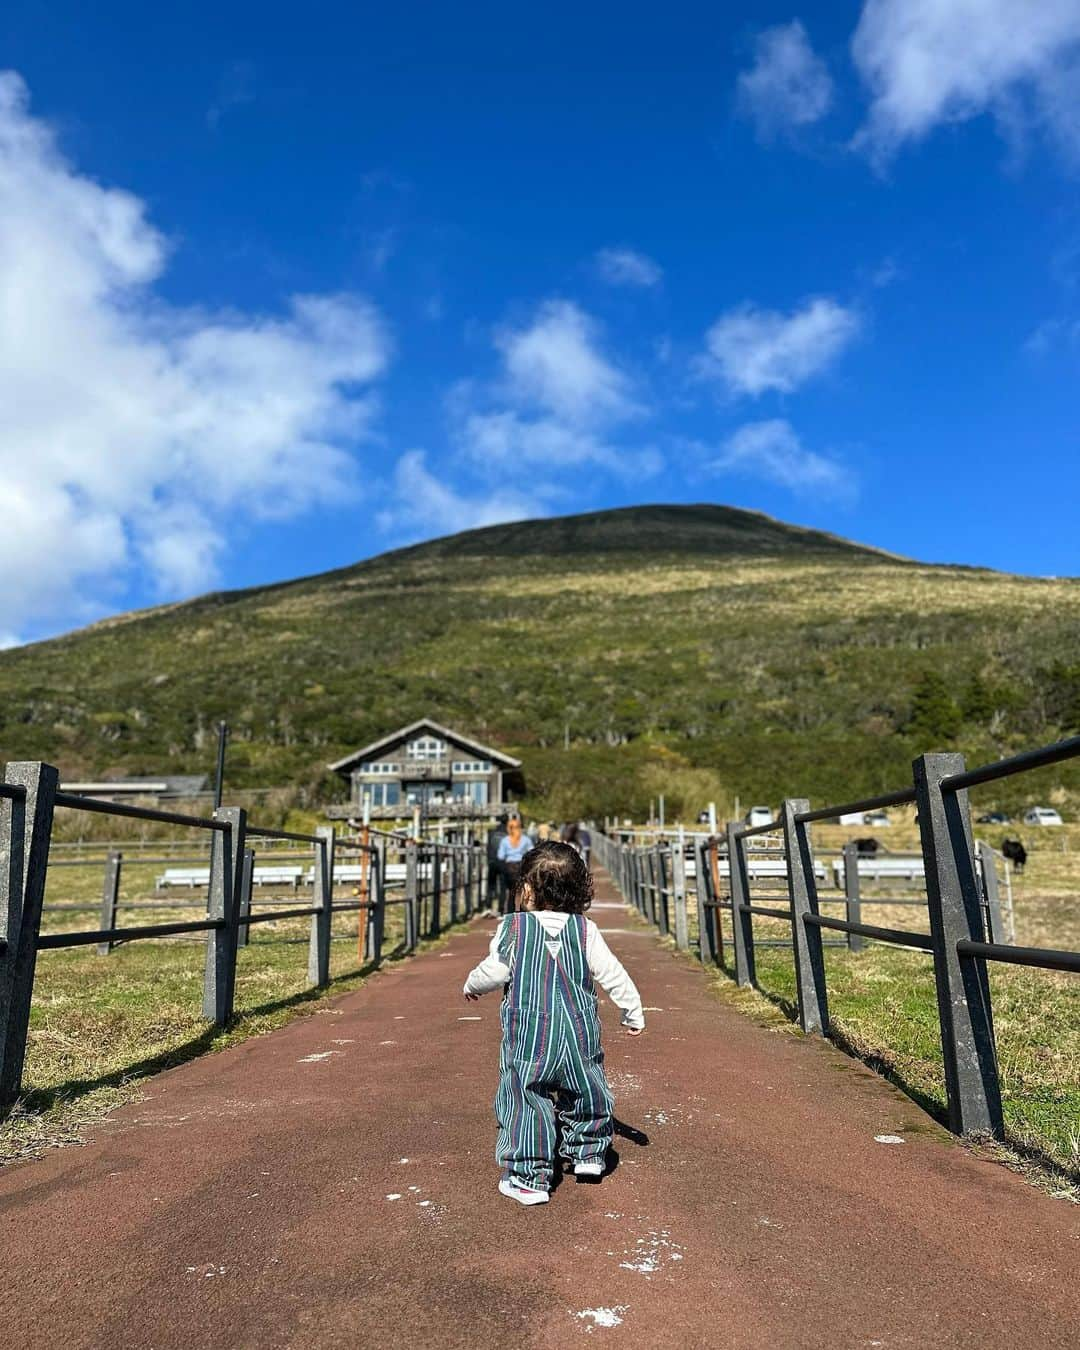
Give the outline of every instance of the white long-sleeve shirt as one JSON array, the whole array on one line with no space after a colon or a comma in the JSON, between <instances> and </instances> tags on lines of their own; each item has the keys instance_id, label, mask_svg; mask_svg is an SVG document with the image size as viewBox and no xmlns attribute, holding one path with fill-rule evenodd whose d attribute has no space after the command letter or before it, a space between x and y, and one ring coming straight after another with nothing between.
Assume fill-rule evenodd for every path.
<instances>
[{"instance_id":1,"label":"white long-sleeve shirt","mask_svg":"<svg viewBox=\"0 0 1080 1350\"><path fill-rule=\"evenodd\" d=\"M640 996L636 987L623 966L609 949L603 936L593 921L586 917L586 961L594 981L607 993L613 1004L622 1011L622 1025L635 1030L643 1030L645 1023ZM470 972L464 987L464 993L479 995L503 989L512 973L499 954L499 938L500 926L492 939L488 956ZM533 911L549 937L558 938L570 916L559 911Z\"/></svg>"}]
</instances>

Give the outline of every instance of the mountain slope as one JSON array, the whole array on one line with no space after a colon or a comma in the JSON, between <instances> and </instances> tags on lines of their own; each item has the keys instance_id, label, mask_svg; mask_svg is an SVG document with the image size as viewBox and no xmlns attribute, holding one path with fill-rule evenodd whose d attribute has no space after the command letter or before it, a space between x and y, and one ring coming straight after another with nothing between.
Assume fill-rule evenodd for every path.
<instances>
[{"instance_id":1,"label":"mountain slope","mask_svg":"<svg viewBox=\"0 0 1080 1350\"><path fill-rule=\"evenodd\" d=\"M212 760L212 725L222 715L233 725L229 780L235 784L318 783L328 762L393 727L426 714L521 754L538 811L638 809L660 789L674 802L737 792L769 800L794 786L827 796L893 785L917 749L948 742L986 754L1059 735L1080 712L1080 584L916 564L730 507L665 505L494 527L400 550L339 571L124 616L54 640L0 654L0 747L6 758L51 758L68 775L207 770Z\"/></svg>"}]
</instances>

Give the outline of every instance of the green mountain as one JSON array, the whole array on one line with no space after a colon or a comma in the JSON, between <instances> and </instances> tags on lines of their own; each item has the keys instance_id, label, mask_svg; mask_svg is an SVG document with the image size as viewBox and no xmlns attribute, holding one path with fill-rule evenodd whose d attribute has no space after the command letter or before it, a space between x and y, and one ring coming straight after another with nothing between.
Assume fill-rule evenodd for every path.
<instances>
[{"instance_id":1,"label":"green mountain","mask_svg":"<svg viewBox=\"0 0 1080 1350\"><path fill-rule=\"evenodd\" d=\"M672 811L695 812L708 798L774 801L787 790L830 799L897 785L918 750L946 746L989 757L1080 729L1080 581L1018 577L961 567L919 564L754 513L713 505L640 507L473 530L394 552L331 573L124 615L60 638L0 653L0 747L6 759L49 758L69 776L207 771L213 760L213 724L222 716L233 726L228 775L233 786L306 785L327 800L344 789L324 772L327 763L402 723L427 715L522 756L533 810L539 813L638 811L662 790ZM1067 765L1046 781L1077 789Z\"/></svg>"}]
</instances>

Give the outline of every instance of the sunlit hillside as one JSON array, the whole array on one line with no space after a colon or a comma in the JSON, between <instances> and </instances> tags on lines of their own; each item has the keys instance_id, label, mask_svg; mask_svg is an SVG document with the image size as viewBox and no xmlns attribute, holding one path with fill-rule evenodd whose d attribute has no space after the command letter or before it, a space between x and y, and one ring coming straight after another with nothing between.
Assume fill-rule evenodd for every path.
<instances>
[{"instance_id":1,"label":"sunlit hillside","mask_svg":"<svg viewBox=\"0 0 1080 1350\"><path fill-rule=\"evenodd\" d=\"M210 770L213 722L224 716L232 725L229 778L234 785L305 784L327 797L342 788L325 776L325 764L385 731L425 714L522 755L535 811L641 811L651 795L665 790L671 811L695 812L707 798L773 801L786 790L833 798L901 783L914 752L952 746L985 758L1080 729L1080 581L1017 577L961 567L916 564L752 513L715 506L638 508L471 531L293 583L223 594L115 619L64 637L0 654L0 746L6 758L51 758L68 775ZM1079 785L1068 766L1022 782L1025 795Z\"/></svg>"}]
</instances>

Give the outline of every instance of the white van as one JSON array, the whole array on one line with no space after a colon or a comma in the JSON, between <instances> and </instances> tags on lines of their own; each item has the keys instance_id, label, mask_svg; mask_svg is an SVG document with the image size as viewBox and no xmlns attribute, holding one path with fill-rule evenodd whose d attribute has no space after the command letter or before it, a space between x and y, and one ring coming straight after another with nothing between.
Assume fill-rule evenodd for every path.
<instances>
[{"instance_id":1,"label":"white van","mask_svg":"<svg viewBox=\"0 0 1080 1350\"><path fill-rule=\"evenodd\" d=\"M1058 811L1052 808L1041 806L1033 806L1026 811L1023 817L1023 822L1028 825L1037 826L1063 826L1062 818Z\"/></svg>"},{"instance_id":2,"label":"white van","mask_svg":"<svg viewBox=\"0 0 1080 1350\"><path fill-rule=\"evenodd\" d=\"M745 818L746 824L751 827L756 827L766 825L772 822L773 818L772 810L768 806L756 805L751 807Z\"/></svg>"}]
</instances>

